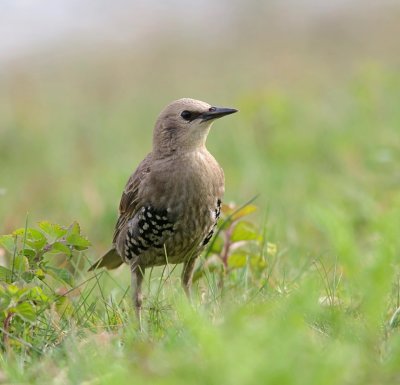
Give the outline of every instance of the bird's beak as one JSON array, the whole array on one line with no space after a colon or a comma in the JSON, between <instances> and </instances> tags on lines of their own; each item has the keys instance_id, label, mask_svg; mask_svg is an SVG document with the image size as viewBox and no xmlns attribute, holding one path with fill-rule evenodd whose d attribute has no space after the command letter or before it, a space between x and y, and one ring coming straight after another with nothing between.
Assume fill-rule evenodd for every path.
<instances>
[{"instance_id":1,"label":"bird's beak","mask_svg":"<svg viewBox=\"0 0 400 385\"><path fill-rule=\"evenodd\" d=\"M211 107L209 111L202 113L200 117L204 123L204 121L206 121L216 119L236 112L239 110L235 109L229 108Z\"/></svg>"}]
</instances>

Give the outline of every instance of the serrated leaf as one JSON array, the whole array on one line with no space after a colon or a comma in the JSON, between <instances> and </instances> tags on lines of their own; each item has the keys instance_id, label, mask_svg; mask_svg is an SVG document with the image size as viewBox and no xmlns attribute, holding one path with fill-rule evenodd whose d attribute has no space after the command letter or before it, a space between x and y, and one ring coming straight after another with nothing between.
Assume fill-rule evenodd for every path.
<instances>
[{"instance_id":1,"label":"serrated leaf","mask_svg":"<svg viewBox=\"0 0 400 385\"><path fill-rule=\"evenodd\" d=\"M12 271L6 267L0 266L0 282L10 282L12 279Z\"/></svg>"},{"instance_id":2,"label":"serrated leaf","mask_svg":"<svg viewBox=\"0 0 400 385\"><path fill-rule=\"evenodd\" d=\"M65 269L57 268L50 266L48 266L47 273L54 278L65 283L66 283L72 287L74 284L74 279L72 275L69 271Z\"/></svg>"},{"instance_id":3,"label":"serrated leaf","mask_svg":"<svg viewBox=\"0 0 400 385\"><path fill-rule=\"evenodd\" d=\"M49 297L44 294L42 289L40 287L36 286L34 287L32 287L29 292L29 298L37 302L47 302L49 301Z\"/></svg>"},{"instance_id":4,"label":"serrated leaf","mask_svg":"<svg viewBox=\"0 0 400 385\"><path fill-rule=\"evenodd\" d=\"M234 242L244 241L255 240L260 239L260 236L256 227L253 223L246 221L239 221L235 226L232 233L231 237L231 241Z\"/></svg>"},{"instance_id":5,"label":"serrated leaf","mask_svg":"<svg viewBox=\"0 0 400 385\"><path fill-rule=\"evenodd\" d=\"M19 304L14 308L16 314L21 318L26 321L30 322L34 322L36 319L36 315L35 310L33 306L30 302L23 302Z\"/></svg>"},{"instance_id":6,"label":"serrated leaf","mask_svg":"<svg viewBox=\"0 0 400 385\"><path fill-rule=\"evenodd\" d=\"M38 241L29 239L27 239L26 242L27 245L31 247L37 251L41 250L45 245L46 244L46 240L42 241Z\"/></svg>"},{"instance_id":7,"label":"serrated leaf","mask_svg":"<svg viewBox=\"0 0 400 385\"><path fill-rule=\"evenodd\" d=\"M25 248L22 251L21 250L22 254L29 258L33 258L37 255L36 254L35 250L29 248Z\"/></svg>"},{"instance_id":8,"label":"serrated leaf","mask_svg":"<svg viewBox=\"0 0 400 385\"><path fill-rule=\"evenodd\" d=\"M12 235L3 235L1 236L0 237L0 245L6 249L9 253L13 254L15 249L15 237Z\"/></svg>"},{"instance_id":9,"label":"serrated leaf","mask_svg":"<svg viewBox=\"0 0 400 385\"><path fill-rule=\"evenodd\" d=\"M74 233L72 233L66 237L66 240L67 244L71 245L78 250L83 250L88 248L91 244L89 240L78 234Z\"/></svg>"},{"instance_id":10,"label":"serrated leaf","mask_svg":"<svg viewBox=\"0 0 400 385\"><path fill-rule=\"evenodd\" d=\"M67 246L64 244L60 242L55 242L52 246L51 250L49 251L52 253L60 253L67 254L69 257L71 254L71 249Z\"/></svg>"},{"instance_id":11,"label":"serrated leaf","mask_svg":"<svg viewBox=\"0 0 400 385\"><path fill-rule=\"evenodd\" d=\"M46 239L43 233L38 230L32 228L28 228L28 235L31 239L39 241L46 240Z\"/></svg>"},{"instance_id":12,"label":"serrated leaf","mask_svg":"<svg viewBox=\"0 0 400 385\"><path fill-rule=\"evenodd\" d=\"M228 258L228 267L233 268L241 268L245 266L247 262L247 254L245 253L238 252L231 254Z\"/></svg>"},{"instance_id":13,"label":"serrated leaf","mask_svg":"<svg viewBox=\"0 0 400 385\"><path fill-rule=\"evenodd\" d=\"M19 228L15 230L14 230L12 234L14 236L20 236L25 234L25 228Z\"/></svg>"},{"instance_id":14,"label":"serrated leaf","mask_svg":"<svg viewBox=\"0 0 400 385\"><path fill-rule=\"evenodd\" d=\"M13 232L14 235L20 235L21 237L25 237L25 243L30 246L35 250L39 250L44 247L47 241L45 236L39 231L35 229L31 228L25 229L27 230L20 228L22 229L18 229Z\"/></svg>"},{"instance_id":15,"label":"serrated leaf","mask_svg":"<svg viewBox=\"0 0 400 385\"><path fill-rule=\"evenodd\" d=\"M67 229L64 228L57 224L49 222L50 221L40 221L38 225L40 226L38 227L48 235L54 239L52 240L56 240L62 237L67 233Z\"/></svg>"},{"instance_id":16,"label":"serrated leaf","mask_svg":"<svg viewBox=\"0 0 400 385\"><path fill-rule=\"evenodd\" d=\"M75 221L69 226L68 231L68 235L73 234L81 235L80 234L81 231L79 223Z\"/></svg>"},{"instance_id":17,"label":"serrated leaf","mask_svg":"<svg viewBox=\"0 0 400 385\"><path fill-rule=\"evenodd\" d=\"M26 244L27 244L36 250L40 250L41 249L46 245L47 241L46 237L39 231L35 229L28 229L27 233Z\"/></svg>"},{"instance_id":18,"label":"serrated leaf","mask_svg":"<svg viewBox=\"0 0 400 385\"><path fill-rule=\"evenodd\" d=\"M15 256L13 264L14 266L15 271L17 271L21 273L26 272L28 269L29 271L29 262L26 256L19 254Z\"/></svg>"},{"instance_id":19,"label":"serrated leaf","mask_svg":"<svg viewBox=\"0 0 400 385\"><path fill-rule=\"evenodd\" d=\"M35 274L31 271L27 271L22 274L22 278L25 282L29 283L35 278Z\"/></svg>"}]
</instances>

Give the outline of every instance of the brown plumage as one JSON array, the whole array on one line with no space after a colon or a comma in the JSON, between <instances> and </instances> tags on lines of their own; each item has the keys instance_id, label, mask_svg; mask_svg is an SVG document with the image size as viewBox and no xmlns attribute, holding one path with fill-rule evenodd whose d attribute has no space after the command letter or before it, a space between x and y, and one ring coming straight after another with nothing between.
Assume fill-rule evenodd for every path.
<instances>
[{"instance_id":1,"label":"brown plumage","mask_svg":"<svg viewBox=\"0 0 400 385\"><path fill-rule=\"evenodd\" d=\"M125 262L131 266L134 301L140 320L140 310L142 302L141 283L146 268L169 263L184 263L182 274L182 282L185 292L189 295L192 276L195 260L212 237L213 231L219 216L221 202L224 192L224 177L223 170L204 145L210 128L215 119L238 111L234 109L213 107L205 102L184 98L171 103L162 111L156 123L153 136L153 149L140 164L128 181L122 195L119 210L120 214L115 229L112 249L89 269L101 267L114 268Z\"/></svg>"}]
</instances>

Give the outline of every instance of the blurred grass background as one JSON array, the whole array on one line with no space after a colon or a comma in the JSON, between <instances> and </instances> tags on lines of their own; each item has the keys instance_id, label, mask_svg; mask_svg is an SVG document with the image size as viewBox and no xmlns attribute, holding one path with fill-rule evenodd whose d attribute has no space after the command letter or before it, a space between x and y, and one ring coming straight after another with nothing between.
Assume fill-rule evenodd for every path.
<instances>
[{"instance_id":1,"label":"blurred grass background","mask_svg":"<svg viewBox=\"0 0 400 385\"><path fill-rule=\"evenodd\" d=\"M0 145L1 181L0 230L4 233L22 224L28 211L32 222L44 218L61 222L79 220L99 251L106 248L110 240L121 190L130 173L150 149L152 127L161 108L171 100L185 96L202 99L214 104L233 106L242 110L234 119L218 122L209 138L208 146L226 170L227 188L226 200L242 202L259 193L259 206L271 209L271 218L278 222L280 235L309 248L314 242L310 236L318 236L308 210L309 205L334 206L344 210L351 207L358 222L370 214L370 205L388 206L398 185L399 138L398 134L399 56L397 44L399 7L392 3L363 7L357 2L330 7L318 1L295 5L289 2L222 2L213 5L207 2L185 7L178 1L163 5L154 1L148 4L122 1L119 6L86 4L81 10L91 15L93 30L75 31L53 42L27 48L22 53L3 59L0 74Z\"/></svg>"},{"instance_id":2,"label":"blurred grass background","mask_svg":"<svg viewBox=\"0 0 400 385\"><path fill-rule=\"evenodd\" d=\"M308 344L309 329L300 318L308 309L312 315L321 288L309 282L291 298L234 315L223 330L200 325L186 307L181 311L189 321L182 321L189 339L198 340L201 347L197 353L212 377L203 376L203 383L243 383L250 378L250 367L273 383L342 383L382 383L382 378L397 379L394 355L380 370L377 363L387 352L373 356L377 347L376 332L396 307L396 290L399 250L400 208L400 50L400 3L396 1L379 2L345 1L330 5L322 1L231 1L186 3L182 2L129 2L120 0L113 5L101 3L56 2L62 11L51 25L63 22L70 28L52 37L53 29L45 29L46 14L54 8L42 9L45 43L30 42L16 53L0 56L0 233L8 233L24 224L28 211L30 224L45 218L65 225L76 219L95 246L89 254L94 258L109 248L121 191L130 173L151 148L152 127L159 111L171 100L188 96L218 105L238 108L241 113L216 123L207 144L226 172L226 200L240 204L257 194L260 211L254 220L267 225L268 238L278 245L281 287L297 288L296 278L310 259L322 259L329 268L338 263L351 285L344 288L348 302L357 302L363 292L363 327L341 314L332 315L340 338L327 345L319 341ZM39 31L41 13L26 2L16 10L8 3L8 11L26 16L6 22L7 12L2 14L4 31L14 31L16 41ZM216 353L227 338L232 341L232 354L247 351L250 361L268 345L270 372L258 361L246 362L241 370L219 372L224 360ZM168 335L159 351L150 354L158 364L165 363L169 353L185 362L179 349L186 351L184 339ZM189 378L184 365L166 364L165 373L175 373L172 382ZM148 346L136 342L135 353L146 358ZM128 378L127 370L117 365L113 374ZM319 359L320 343L325 346L326 365ZM236 356L224 356L227 365L235 366ZM309 375L296 375L307 365L313 368ZM108 359L100 356L95 363L100 369ZM389 350L398 351L398 335ZM292 351L305 351L304 362ZM38 23L28 24L30 10ZM293 372L287 371L285 360L296 368ZM246 316L255 321L254 327L246 325ZM235 336L238 329L243 329L243 340ZM188 367L194 371L195 365L189 358Z\"/></svg>"}]
</instances>

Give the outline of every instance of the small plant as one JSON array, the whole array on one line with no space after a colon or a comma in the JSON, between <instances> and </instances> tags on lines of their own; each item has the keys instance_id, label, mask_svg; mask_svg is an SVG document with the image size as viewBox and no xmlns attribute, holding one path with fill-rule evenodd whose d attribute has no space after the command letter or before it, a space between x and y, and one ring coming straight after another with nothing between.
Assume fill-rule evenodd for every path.
<instances>
[{"instance_id":1,"label":"small plant","mask_svg":"<svg viewBox=\"0 0 400 385\"><path fill-rule=\"evenodd\" d=\"M195 281L205 274L206 271L213 272L217 272L219 275L218 287L222 290L225 283L225 277L231 273L240 269L249 268L254 276L260 276L267 266L267 255L271 256L275 256L277 249L276 245L266 241L265 237L254 222L247 220L248 216L258 209L255 205L250 203L240 207L233 204L226 205L222 205L222 213L221 224L216 234L206 252L204 257L204 261L196 271L194 277Z\"/></svg>"},{"instance_id":2,"label":"small plant","mask_svg":"<svg viewBox=\"0 0 400 385\"><path fill-rule=\"evenodd\" d=\"M8 267L0 266L0 328L2 336L0 343L3 349L8 350L12 347L27 347L37 350L34 340L42 332L47 333L50 338L45 342L50 342L57 335L49 333L50 328L47 321L53 317L44 317L45 312L52 312L59 313L66 310L63 306L68 289L74 286L73 276L67 268L58 266L55 260L57 253L64 258L70 258L75 254L87 249L90 245L89 241L81 235L80 226L75 222L66 228L47 221L43 221L38 224L39 229L27 227L16 230L12 234L0 236L0 246L8 252L10 262Z\"/></svg>"}]
</instances>

